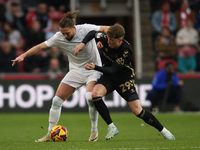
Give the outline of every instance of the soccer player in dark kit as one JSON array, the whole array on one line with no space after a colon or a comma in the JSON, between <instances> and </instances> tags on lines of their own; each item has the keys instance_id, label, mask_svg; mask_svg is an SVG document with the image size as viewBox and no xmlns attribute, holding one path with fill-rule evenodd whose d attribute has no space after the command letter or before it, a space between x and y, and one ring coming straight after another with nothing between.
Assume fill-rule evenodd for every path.
<instances>
[{"instance_id":1,"label":"soccer player in dark kit","mask_svg":"<svg viewBox=\"0 0 200 150\"><path fill-rule=\"evenodd\" d=\"M99 41L96 46L102 51L102 61L103 67L98 66L93 63L87 64L85 65L85 69L90 70L96 70L102 72L103 74L97 82L92 92L92 100L97 110L108 126L108 132L105 138L108 140L114 137L119 132L117 128L114 124L110 116L109 111L107 107L102 99L102 97L110 93L115 90L127 101L132 112L138 117L144 120L148 124L152 126L158 130L163 136L165 138L169 140L175 140L175 137L156 119L154 115L149 112L144 110L141 106L138 94L134 84L134 70L131 64L131 59L133 51L131 45L127 41L123 39L125 34L125 29L118 23L113 25L108 28L107 34L103 33L104 32L91 31L87 34L81 43L75 47L74 51L74 55L77 55L91 39L95 38Z\"/></svg>"}]
</instances>

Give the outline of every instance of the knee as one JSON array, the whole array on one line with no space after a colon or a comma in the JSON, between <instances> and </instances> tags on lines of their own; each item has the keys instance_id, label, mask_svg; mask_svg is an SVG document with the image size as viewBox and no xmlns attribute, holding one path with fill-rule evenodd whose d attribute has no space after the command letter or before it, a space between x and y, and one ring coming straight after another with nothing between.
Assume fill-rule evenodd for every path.
<instances>
[{"instance_id":1,"label":"knee","mask_svg":"<svg viewBox=\"0 0 200 150\"><path fill-rule=\"evenodd\" d=\"M92 98L99 97L103 97L98 93L100 92L94 91L93 91L91 95Z\"/></svg>"},{"instance_id":2,"label":"knee","mask_svg":"<svg viewBox=\"0 0 200 150\"><path fill-rule=\"evenodd\" d=\"M141 112L143 110L141 106L134 106L136 107L132 107L131 110L137 117Z\"/></svg>"},{"instance_id":3,"label":"knee","mask_svg":"<svg viewBox=\"0 0 200 150\"><path fill-rule=\"evenodd\" d=\"M52 107L56 108L60 108L62 105L64 101L60 98L58 96L54 96L54 97L52 101L52 106L50 107L54 108Z\"/></svg>"},{"instance_id":4,"label":"knee","mask_svg":"<svg viewBox=\"0 0 200 150\"><path fill-rule=\"evenodd\" d=\"M93 106L92 98L91 94L93 93L91 92L86 92L85 98L86 98L87 103L89 106Z\"/></svg>"},{"instance_id":5,"label":"knee","mask_svg":"<svg viewBox=\"0 0 200 150\"><path fill-rule=\"evenodd\" d=\"M93 100L92 99L92 95L91 97L92 93L93 92L86 92L86 93L85 97L87 101Z\"/></svg>"},{"instance_id":6,"label":"knee","mask_svg":"<svg viewBox=\"0 0 200 150\"><path fill-rule=\"evenodd\" d=\"M136 109L133 111L132 112L137 116L141 113L142 109Z\"/></svg>"}]
</instances>

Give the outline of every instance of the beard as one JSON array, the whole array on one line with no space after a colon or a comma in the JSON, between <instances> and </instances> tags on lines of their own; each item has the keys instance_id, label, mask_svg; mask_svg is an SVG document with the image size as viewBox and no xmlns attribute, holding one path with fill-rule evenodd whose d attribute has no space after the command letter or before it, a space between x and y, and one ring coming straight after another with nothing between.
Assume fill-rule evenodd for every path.
<instances>
[{"instance_id":1,"label":"beard","mask_svg":"<svg viewBox=\"0 0 200 150\"><path fill-rule=\"evenodd\" d=\"M69 41L71 41L73 37L73 36L69 38L65 38Z\"/></svg>"}]
</instances>

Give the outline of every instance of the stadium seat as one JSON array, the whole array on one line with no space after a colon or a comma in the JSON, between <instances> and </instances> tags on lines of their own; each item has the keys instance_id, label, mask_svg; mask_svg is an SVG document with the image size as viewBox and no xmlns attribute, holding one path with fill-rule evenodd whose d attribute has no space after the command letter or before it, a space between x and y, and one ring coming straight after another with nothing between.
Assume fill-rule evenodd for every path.
<instances>
[{"instance_id":1,"label":"stadium seat","mask_svg":"<svg viewBox=\"0 0 200 150\"><path fill-rule=\"evenodd\" d=\"M159 62L157 68L159 70L163 68L164 68L166 63L171 62L173 64L175 72L176 70L177 72L177 62L175 60L171 59L164 59L160 61Z\"/></svg>"}]
</instances>

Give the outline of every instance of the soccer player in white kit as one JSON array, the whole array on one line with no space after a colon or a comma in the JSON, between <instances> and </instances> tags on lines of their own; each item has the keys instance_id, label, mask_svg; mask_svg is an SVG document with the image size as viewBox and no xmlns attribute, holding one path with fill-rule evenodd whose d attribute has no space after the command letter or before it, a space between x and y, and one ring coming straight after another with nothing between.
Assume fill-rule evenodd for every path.
<instances>
[{"instance_id":1,"label":"soccer player in white kit","mask_svg":"<svg viewBox=\"0 0 200 150\"><path fill-rule=\"evenodd\" d=\"M60 20L59 27L59 31L52 37L46 41L33 47L13 60L12 66L22 61L27 57L33 55L46 48L55 46L58 47L66 52L68 57L69 63L69 72L65 76L60 83L58 87L55 95L53 99L49 114L49 124L48 131L47 135L42 138L34 141L37 142L42 142L53 141L50 137L50 132L53 127L58 123L60 117L61 109L63 102L80 87L86 84L86 98L89 108L89 113L91 121L91 133L89 141L97 141L98 137L98 131L97 127L98 119L98 113L92 101L91 93L94 86L97 80L101 74L97 71L93 71L85 70L84 65L93 62L101 66L101 61L99 53L94 39L87 44L82 52L75 56L74 54L74 50L77 45L80 44L89 31L93 30L106 32L109 26L98 26L89 24L75 25L73 20L76 16L76 14L80 11L76 10L75 12L69 12L63 15L65 16Z\"/></svg>"}]
</instances>

